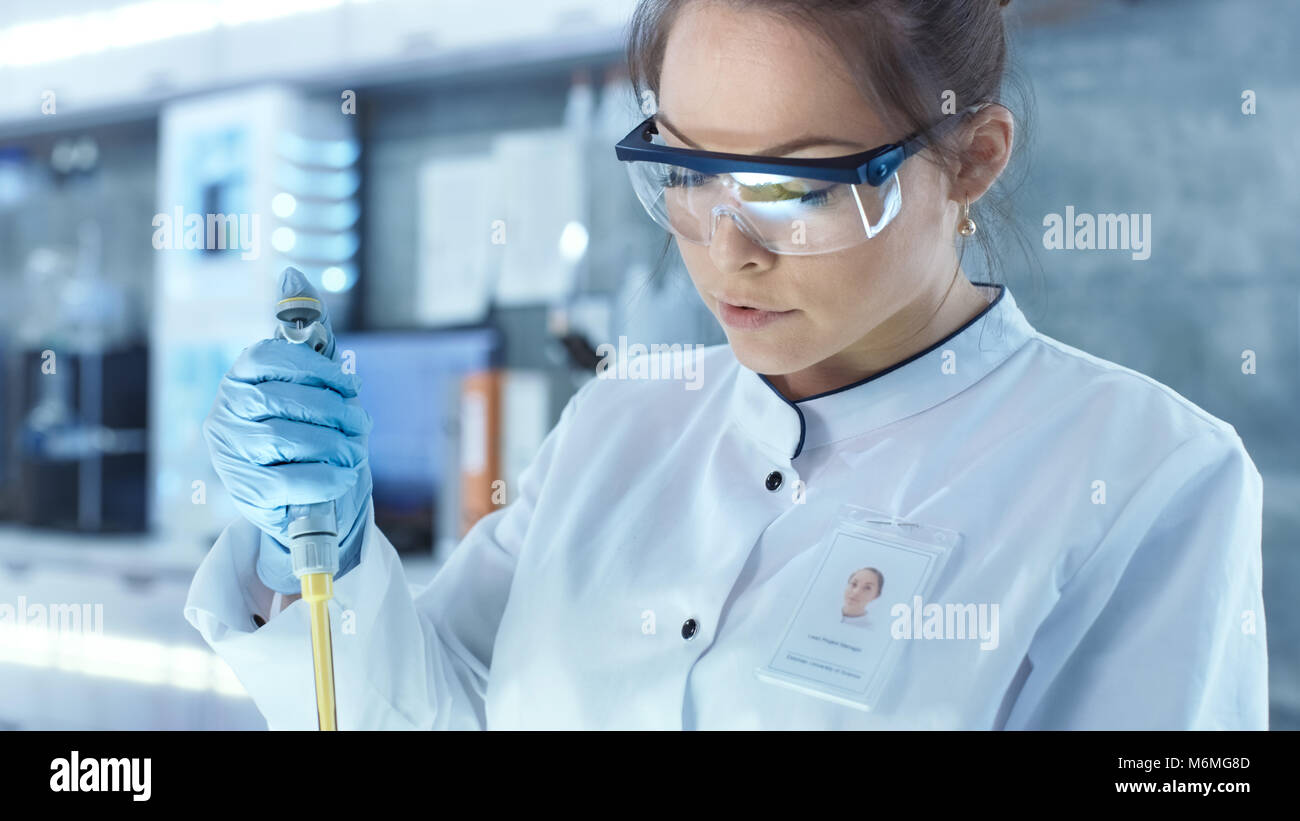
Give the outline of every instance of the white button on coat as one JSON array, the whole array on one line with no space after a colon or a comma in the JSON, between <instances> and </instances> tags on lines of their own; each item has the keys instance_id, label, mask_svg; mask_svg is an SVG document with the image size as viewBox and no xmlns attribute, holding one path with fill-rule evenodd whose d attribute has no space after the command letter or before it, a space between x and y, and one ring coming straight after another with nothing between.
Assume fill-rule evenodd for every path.
<instances>
[{"instance_id":1,"label":"white button on coat","mask_svg":"<svg viewBox=\"0 0 1300 821\"><path fill-rule=\"evenodd\" d=\"M1267 668L1260 557L1262 481L1233 428L1150 378L1052 340L1031 328L1005 286L980 284L992 301L986 312L934 347L855 385L792 403L720 345L703 351L696 391L684 380L593 379L572 398L505 506L477 522L429 586L411 592L394 549L370 518L359 566L335 582L333 634L340 728L710 728L938 729L1267 728ZM998 646L981 650L979 640L907 640L876 711L865 712L762 681L752 671L769 659L813 568L814 548L847 502L963 534L929 601L999 605ZM255 631L251 622L258 530L240 519L225 530L195 575L184 614L236 673L273 729L316 727L307 608L299 600ZM783 477L776 492L765 487L773 470Z\"/></svg>"}]
</instances>

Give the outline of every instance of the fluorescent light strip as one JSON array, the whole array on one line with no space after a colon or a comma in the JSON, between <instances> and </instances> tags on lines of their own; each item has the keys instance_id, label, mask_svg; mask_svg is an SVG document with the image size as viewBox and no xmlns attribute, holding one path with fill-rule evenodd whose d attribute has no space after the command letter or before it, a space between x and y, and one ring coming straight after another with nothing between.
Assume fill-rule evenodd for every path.
<instances>
[{"instance_id":1,"label":"fluorescent light strip","mask_svg":"<svg viewBox=\"0 0 1300 821\"><path fill-rule=\"evenodd\" d=\"M248 698L247 693L225 661L208 650L187 645L170 645L157 642L86 632L75 633L49 629L44 626L0 622L0 664L16 664L30 667L53 669L74 674L123 680L146 685L167 686L190 690L210 690L221 695Z\"/></svg>"},{"instance_id":2,"label":"fluorescent light strip","mask_svg":"<svg viewBox=\"0 0 1300 821\"><path fill-rule=\"evenodd\" d=\"M111 49L123 49L184 35L209 31L219 26L231 27L339 7L345 0L147 0L100 11L17 24L0 29L0 67L29 66L98 53ZM368 5L376 0L346 0L351 5Z\"/></svg>"}]
</instances>

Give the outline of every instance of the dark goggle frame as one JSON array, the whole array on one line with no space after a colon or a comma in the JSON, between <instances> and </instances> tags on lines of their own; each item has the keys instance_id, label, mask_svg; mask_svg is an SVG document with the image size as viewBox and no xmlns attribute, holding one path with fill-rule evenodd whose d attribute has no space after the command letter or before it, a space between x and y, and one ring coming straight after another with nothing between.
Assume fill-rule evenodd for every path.
<instances>
[{"instance_id":1,"label":"dark goggle frame","mask_svg":"<svg viewBox=\"0 0 1300 821\"><path fill-rule=\"evenodd\" d=\"M854 154L828 158L776 158L708 151L652 144L651 139L658 131L652 114L630 131L615 147L617 159L626 162L653 162L680 166L705 174L718 174L734 172L752 172L851 184L866 184L876 188L888 180L907 158L925 149L926 143L919 133L897 142ZM935 127L942 130L964 119L967 115L984 108L983 104L949 115Z\"/></svg>"}]
</instances>

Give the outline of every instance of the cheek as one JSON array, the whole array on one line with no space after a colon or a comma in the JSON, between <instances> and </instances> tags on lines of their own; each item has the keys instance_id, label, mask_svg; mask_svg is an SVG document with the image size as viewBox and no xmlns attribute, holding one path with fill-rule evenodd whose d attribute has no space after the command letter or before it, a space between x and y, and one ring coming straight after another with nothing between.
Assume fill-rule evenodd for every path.
<instances>
[{"instance_id":1,"label":"cheek","mask_svg":"<svg viewBox=\"0 0 1300 821\"><path fill-rule=\"evenodd\" d=\"M897 227L893 250L899 259L918 259L932 255L940 250L939 244L944 236L942 229L949 201L942 196L941 182L935 170L925 165L925 173L913 175L908 184L904 184L903 207L898 219L886 229L885 234Z\"/></svg>"},{"instance_id":2,"label":"cheek","mask_svg":"<svg viewBox=\"0 0 1300 821\"><path fill-rule=\"evenodd\" d=\"M882 266L883 249L871 246L874 240L838 255L834 258L801 267L792 278L798 305L821 324L836 325L847 323L858 325L869 314L890 273Z\"/></svg>"}]
</instances>

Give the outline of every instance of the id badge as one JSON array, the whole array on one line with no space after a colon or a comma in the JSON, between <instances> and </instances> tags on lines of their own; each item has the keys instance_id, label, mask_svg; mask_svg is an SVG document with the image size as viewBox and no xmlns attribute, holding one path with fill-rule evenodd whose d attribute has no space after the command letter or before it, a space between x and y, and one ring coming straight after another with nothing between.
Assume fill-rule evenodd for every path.
<instances>
[{"instance_id":1,"label":"id badge","mask_svg":"<svg viewBox=\"0 0 1300 821\"><path fill-rule=\"evenodd\" d=\"M768 664L754 669L760 679L870 712L898 660L904 642L891 638L894 606L910 607L917 596L927 600L932 586L962 537L957 532L906 521L861 506L841 505L832 531L823 539L813 573Z\"/></svg>"}]
</instances>

